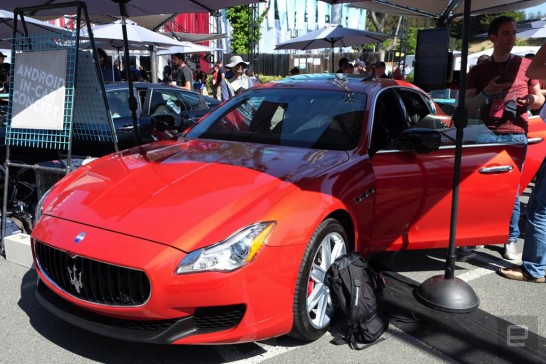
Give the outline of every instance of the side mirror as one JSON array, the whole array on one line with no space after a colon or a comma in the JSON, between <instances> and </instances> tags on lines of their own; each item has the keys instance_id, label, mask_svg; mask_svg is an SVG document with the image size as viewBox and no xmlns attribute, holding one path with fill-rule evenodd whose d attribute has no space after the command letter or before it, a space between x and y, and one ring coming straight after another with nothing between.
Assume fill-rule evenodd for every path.
<instances>
[{"instance_id":1,"label":"side mirror","mask_svg":"<svg viewBox=\"0 0 546 364\"><path fill-rule=\"evenodd\" d=\"M438 150L441 144L441 134L438 130L423 128L411 128L403 131L393 142L394 147L399 150L412 150L418 153L429 153L433 151Z\"/></svg>"},{"instance_id":2,"label":"side mirror","mask_svg":"<svg viewBox=\"0 0 546 364\"><path fill-rule=\"evenodd\" d=\"M167 130L172 130L176 129L176 121L174 116L169 114L160 114L152 116L151 121L152 127L157 130L163 132Z\"/></svg>"}]
</instances>

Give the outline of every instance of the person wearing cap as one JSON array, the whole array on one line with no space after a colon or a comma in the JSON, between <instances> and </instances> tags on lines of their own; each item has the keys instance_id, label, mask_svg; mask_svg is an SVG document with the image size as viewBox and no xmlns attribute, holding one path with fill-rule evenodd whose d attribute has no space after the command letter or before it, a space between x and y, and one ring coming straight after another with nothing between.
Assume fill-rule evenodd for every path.
<instances>
[{"instance_id":1,"label":"person wearing cap","mask_svg":"<svg viewBox=\"0 0 546 364\"><path fill-rule=\"evenodd\" d=\"M172 80L170 84L177 87L188 90L193 90L192 83L193 85L193 73L189 66L186 63L186 59L184 54L180 53L172 54L171 60L172 68Z\"/></svg>"},{"instance_id":2,"label":"person wearing cap","mask_svg":"<svg viewBox=\"0 0 546 364\"><path fill-rule=\"evenodd\" d=\"M0 88L0 93L8 93L10 73L10 65L11 64L3 62L5 61L5 56L1 51L0 54L0 79L1 83Z\"/></svg>"},{"instance_id":3,"label":"person wearing cap","mask_svg":"<svg viewBox=\"0 0 546 364\"><path fill-rule=\"evenodd\" d=\"M248 66L249 63L244 61L240 56L233 56L228 64L226 64L226 68L229 68L231 71L231 76L224 79L221 84L221 100L224 101L254 86L254 82L249 76L245 74L245 70Z\"/></svg>"},{"instance_id":4,"label":"person wearing cap","mask_svg":"<svg viewBox=\"0 0 546 364\"><path fill-rule=\"evenodd\" d=\"M366 74L366 66L365 62L360 60L357 58L354 62L354 73L357 74L362 75Z\"/></svg>"}]
</instances>

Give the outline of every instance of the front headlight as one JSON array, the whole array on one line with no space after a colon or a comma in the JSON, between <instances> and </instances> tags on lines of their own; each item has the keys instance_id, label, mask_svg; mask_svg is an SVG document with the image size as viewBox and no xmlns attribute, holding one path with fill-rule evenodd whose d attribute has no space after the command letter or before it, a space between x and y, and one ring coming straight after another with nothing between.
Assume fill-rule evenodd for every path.
<instances>
[{"instance_id":1,"label":"front headlight","mask_svg":"<svg viewBox=\"0 0 546 364\"><path fill-rule=\"evenodd\" d=\"M34 224L33 224L35 227L41 217L43 212L43 204L46 198L50 191L51 190L47 190L41 197L36 207L35 211L34 220Z\"/></svg>"},{"instance_id":2,"label":"front headlight","mask_svg":"<svg viewBox=\"0 0 546 364\"><path fill-rule=\"evenodd\" d=\"M247 264L252 261L266 243L269 236L276 223L271 221L256 223L240 230L228 238L216 244L191 252L178 264L175 274L179 274L208 271L220 271L227 272L235 270Z\"/></svg>"}]
</instances>

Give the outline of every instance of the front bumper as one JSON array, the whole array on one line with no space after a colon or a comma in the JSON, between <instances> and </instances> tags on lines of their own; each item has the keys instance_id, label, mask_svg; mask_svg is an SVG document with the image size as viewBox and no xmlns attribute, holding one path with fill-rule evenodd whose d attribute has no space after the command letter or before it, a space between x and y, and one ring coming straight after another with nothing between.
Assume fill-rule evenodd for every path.
<instances>
[{"instance_id":1,"label":"front bumper","mask_svg":"<svg viewBox=\"0 0 546 364\"><path fill-rule=\"evenodd\" d=\"M99 295L78 296L65 289L71 282L62 286L53 282L50 276L42 270L44 264L36 264L40 280L37 293L39 302L58 317L84 329L106 336L124 340L157 343L194 344L215 344L249 342L287 334L292 329L292 303L297 271L305 245L276 247L266 246L250 265L229 273L209 272L175 275L174 270L185 254L169 246L64 220L47 217L40 222L33 232L33 246L34 252L38 240L66 253L71 258L97 261L106 264L143 271L149 279L151 289L149 299L135 305L109 304L105 301L95 301L88 299ZM84 230L88 233L84 243L74 244L73 237ZM83 283L82 291L88 289L88 277L80 279L79 283ZM71 260L68 267L74 266Z\"/></svg>"},{"instance_id":2,"label":"front bumper","mask_svg":"<svg viewBox=\"0 0 546 364\"><path fill-rule=\"evenodd\" d=\"M64 300L48 288L43 282L39 279L36 294L38 302L51 313L73 325L104 336L122 340L160 344L171 344L183 338L191 335L215 332L225 330L236 327L240 322L246 310L245 305L236 305L199 309L192 315L177 319L152 321L136 321L119 319L98 315L85 310Z\"/></svg>"}]
</instances>

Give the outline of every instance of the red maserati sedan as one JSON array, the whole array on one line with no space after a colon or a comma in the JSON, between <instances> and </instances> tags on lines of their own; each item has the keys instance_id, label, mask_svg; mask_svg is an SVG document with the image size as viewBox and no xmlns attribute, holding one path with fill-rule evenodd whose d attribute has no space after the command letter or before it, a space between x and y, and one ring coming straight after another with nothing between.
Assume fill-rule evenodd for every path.
<instances>
[{"instance_id":1,"label":"red maserati sedan","mask_svg":"<svg viewBox=\"0 0 546 364\"><path fill-rule=\"evenodd\" d=\"M303 340L315 340L327 331L334 311L324 279L326 271L337 256L354 250L367 254L375 251L439 248L448 246L456 132L428 95L410 83L330 74L295 76L253 88L219 106L176 140L155 142L102 157L67 175L43 196L39 205L39 220L32 233L32 246L38 275L37 298L44 307L72 324L109 337L140 342L176 344L208 344L250 342L288 334ZM507 239L508 225L518 184L527 185L545 156L546 125L540 118L532 118L528 155L523 176L520 172L524 146L517 143L479 144L480 135L491 132L481 124L468 125L464 133L457 232L457 245L501 244Z\"/></svg>"}]
</instances>

